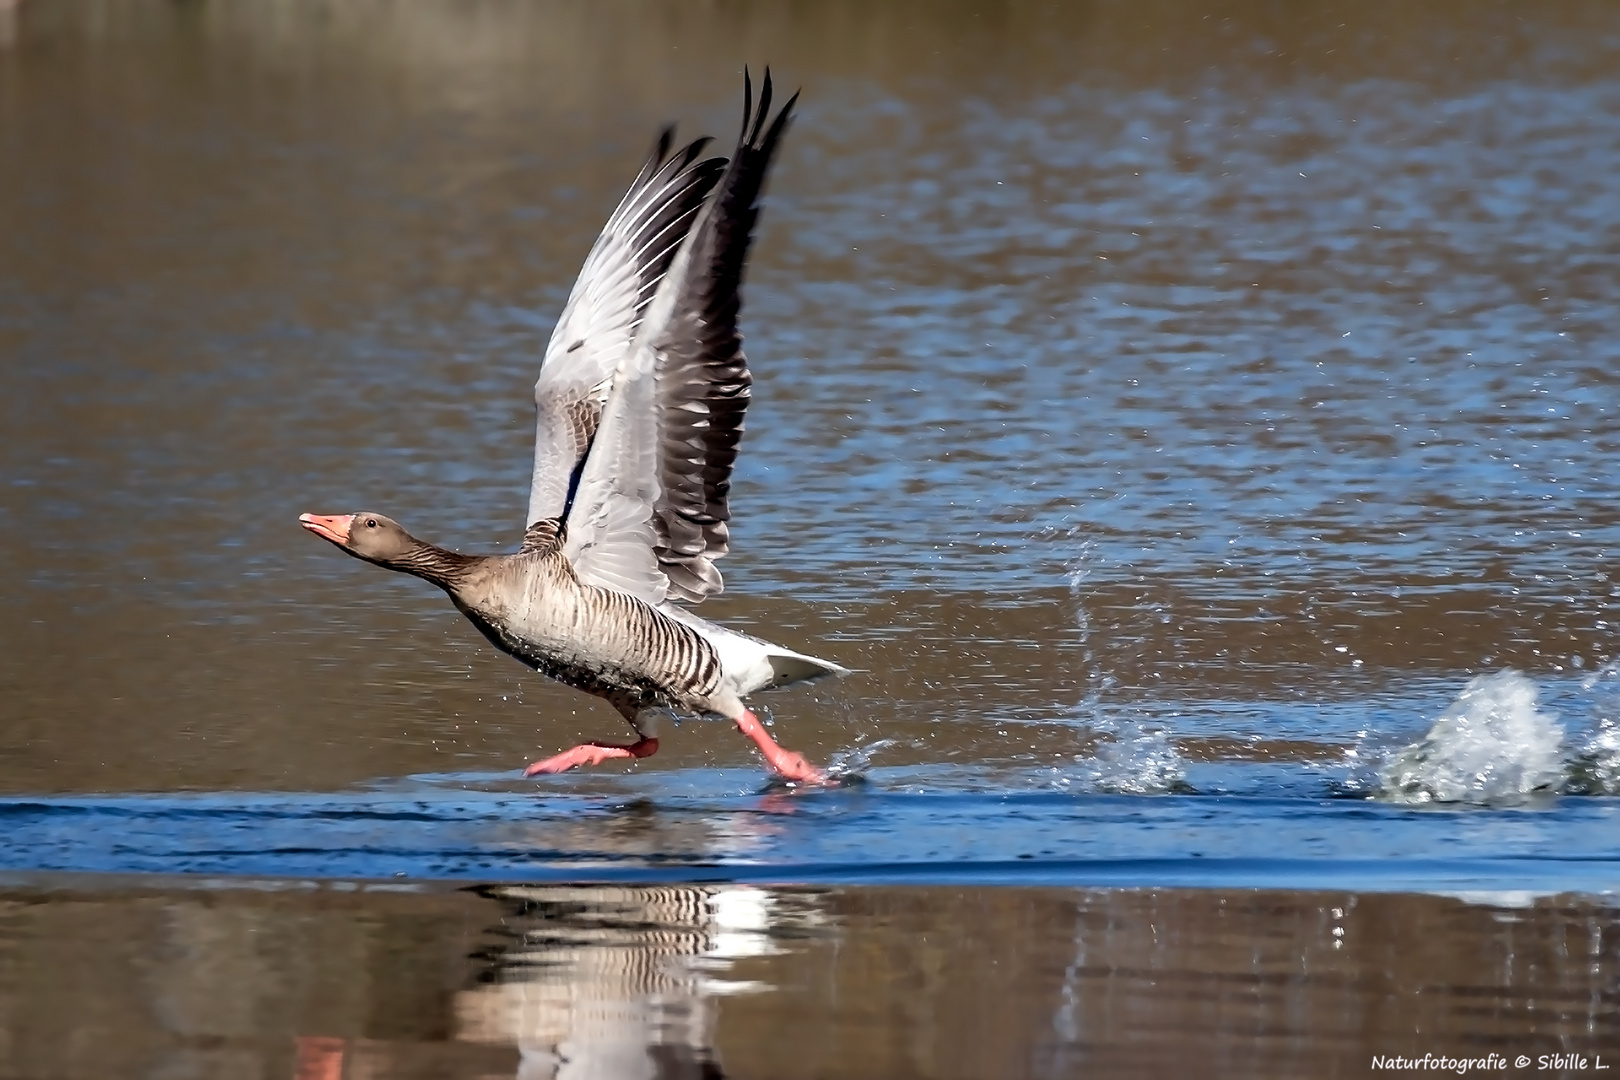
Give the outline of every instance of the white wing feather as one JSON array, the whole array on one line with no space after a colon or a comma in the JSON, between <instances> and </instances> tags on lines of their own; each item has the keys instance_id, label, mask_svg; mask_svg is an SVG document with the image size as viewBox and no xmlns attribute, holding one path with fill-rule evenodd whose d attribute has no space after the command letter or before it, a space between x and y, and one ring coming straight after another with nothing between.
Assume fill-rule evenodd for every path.
<instances>
[{"instance_id":1,"label":"white wing feather","mask_svg":"<svg viewBox=\"0 0 1620 1080\"><path fill-rule=\"evenodd\" d=\"M580 456L589 449L595 423L614 376L630 350L639 320L637 309L642 284L624 240L604 232L594 246L550 340L535 391L537 418L534 469L526 523L563 514L573 473Z\"/></svg>"},{"instance_id":2,"label":"white wing feather","mask_svg":"<svg viewBox=\"0 0 1620 1080\"><path fill-rule=\"evenodd\" d=\"M565 514L578 470L591 445L615 376L631 353L643 315L687 231L725 164L725 158L697 160L708 140L699 140L668 156L672 132L668 130L604 228L587 257L549 342L534 391L537 417L534 469L526 524Z\"/></svg>"},{"instance_id":3,"label":"white wing feather","mask_svg":"<svg viewBox=\"0 0 1620 1080\"><path fill-rule=\"evenodd\" d=\"M665 598L668 585L654 552L653 511L659 498L655 357L650 349L638 345L620 366L568 515L564 552L583 582L624 591L656 605Z\"/></svg>"}]
</instances>

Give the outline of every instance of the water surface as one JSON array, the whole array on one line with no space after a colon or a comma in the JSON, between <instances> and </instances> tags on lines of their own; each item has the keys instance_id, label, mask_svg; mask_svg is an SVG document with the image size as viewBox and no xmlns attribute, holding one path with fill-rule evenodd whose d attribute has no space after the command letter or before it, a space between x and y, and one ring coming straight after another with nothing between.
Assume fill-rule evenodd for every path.
<instances>
[{"instance_id":1,"label":"water surface","mask_svg":"<svg viewBox=\"0 0 1620 1080\"><path fill-rule=\"evenodd\" d=\"M0 1074L482 1075L542 1068L558 1028L470 1019L470 940L532 900L442 891L442 884L749 890L812 943L740 981L765 989L618 991L645 1075L1067 1075L1086 1067L1162 1068L1211 1030L1238 1032L1210 1069L1236 1075L1358 1073L1374 1053L1616 1045L1608 899L1620 883L1614 552L1620 542L1620 21L1611 4L0 4L0 871L11 876ZM662 122L726 137L736 124L742 66L804 87L773 181L745 292L747 345L757 379L736 487L726 591L703 614L855 668L846 681L764 698L778 736L838 769L846 786L820 794L773 789L744 741L719 724L682 725L654 758L584 776L523 781L527 762L622 721L495 653L429 586L357 563L303 534L299 512L384 511L463 551L511 550L519 540L538 357L583 255ZM330 1025L247 1007L189 1028L161 994L81 1013L121 1017L117 1066L70 1041L34 1040L29 1001L95 1000L129 983L51 966L125 920L147 919L106 963L188 956L191 1003L220 986L327 1015L292 966L219 975L226 934L174 936L194 911L375 928L400 903L421 935L377 952L319 954L307 986L348 986L344 973L405 964L436 988L400 1006L348 998ZM952 987L1019 949L1040 961L1008 979L1004 1021L982 1060L952 1049L1002 998ZM1335 910L1379 912L1382 952L1331 933ZM981 953L923 955L928 937L985 924ZM802 1059L782 1050L789 1013L825 1025Z\"/></svg>"}]
</instances>

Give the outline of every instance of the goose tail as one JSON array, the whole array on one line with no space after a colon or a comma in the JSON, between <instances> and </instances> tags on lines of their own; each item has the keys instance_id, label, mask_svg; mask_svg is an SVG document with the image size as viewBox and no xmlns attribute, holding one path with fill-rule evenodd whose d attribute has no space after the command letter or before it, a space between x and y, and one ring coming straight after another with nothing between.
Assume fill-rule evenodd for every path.
<instances>
[{"instance_id":1,"label":"goose tail","mask_svg":"<svg viewBox=\"0 0 1620 1080\"><path fill-rule=\"evenodd\" d=\"M678 605L664 604L659 609L662 613L693 628L715 647L727 677L739 697L818 679L849 674L849 669L829 661L807 655L705 620Z\"/></svg>"}]
</instances>

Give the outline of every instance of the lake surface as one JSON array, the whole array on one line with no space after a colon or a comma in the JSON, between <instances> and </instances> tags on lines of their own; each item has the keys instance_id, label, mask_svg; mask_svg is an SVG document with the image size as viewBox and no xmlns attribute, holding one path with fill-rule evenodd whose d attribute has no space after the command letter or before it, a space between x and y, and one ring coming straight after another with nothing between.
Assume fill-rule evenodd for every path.
<instances>
[{"instance_id":1,"label":"lake surface","mask_svg":"<svg viewBox=\"0 0 1620 1080\"><path fill-rule=\"evenodd\" d=\"M1374 1054L1595 1053L1620 1046L1614 915L1620 880L1620 657L1614 552L1620 547L1620 14L1609 3L995 4L264 3L0 1L0 910L0 1075L924 1076L1169 1074L1190 1057L1225 1075L1361 1075ZM771 786L747 742L719 723L671 727L651 760L534 782L521 766L582 739L624 736L615 713L496 654L432 587L346 559L296 527L298 513L377 509L458 550L513 550L521 537L538 358L584 254L663 122L730 141L746 62L805 94L776 166L745 289L744 327L756 384L735 487L727 588L702 614L856 669L847 680L759 698L783 743L833 767L845 783L816 793ZM498 1000L507 989L614 1004L611 1023ZM64 1024L91 1015L108 1025L75 1041ZM676 928L625 943L616 926Z\"/></svg>"}]
</instances>

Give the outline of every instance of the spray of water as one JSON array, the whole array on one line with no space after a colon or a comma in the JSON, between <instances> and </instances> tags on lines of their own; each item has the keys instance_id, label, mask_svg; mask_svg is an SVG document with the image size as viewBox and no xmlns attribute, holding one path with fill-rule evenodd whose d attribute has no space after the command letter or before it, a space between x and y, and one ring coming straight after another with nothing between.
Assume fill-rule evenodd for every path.
<instances>
[{"instance_id":1,"label":"spray of water","mask_svg":"<svg viewBox=\"0 0 1620 1080\"><path fill-rule=\"evenodd\" d=\"M1186 779L1184 762L1163 729L1150 729L1134 723L1123 725L1114 732L1115 741L1102 743L1089 767L1089 780L1099 790L1112 793L1142 795L1184 793L1192 790Z\"/></svg>"},{"instance_id":2,"label":"spray of water","mask_svg":"<svg viewBox=\"0 0 1620 1080\"><path fill-rule=\"evenodd\" d=\"M1582 689L1593 694L1596 724L1576 749L1571 761L1565 790L1569 793L1600 795L1620 795L1620 660L1610 662L1583 678Z\"/></svg>"},{"instance_id":3,"label":"spray of water","mask_svg":"<svg viewBox=\"0 0 1620 1080\"><path fill-rule=\"evenodd\" d=\"M1536 683L1512 669L1472 679L1451 706L1440 715L1424 738L1392 754L1379 770L1379 797L1404 804L1451 803L1504 806L1523 802L1534 794L1558 792L1567 774L1562 753L1564 732L1554 716L1538 710Z\"/></svg>"},{"instance_id":4,"label":"spray of water","mask_svg":"<svg viewBox=\"0 0 1620 1080\"><path fill-rule=\"evenodd\" d=\"M874 756L884 750L899 744L898 740L890 738L880 738L837 751L830 758L827 771L830 776L843 780L860 778L866 774L871 767Z\"/></svg>"},{"instance_id":5,"label":"spray of water","mask_svg":"<svg viewBox=\"0 0 1620 1080\"><path fill-rule=\"evenodd\" d=\"M1093 542L1082 541L1064 571L1074 603L1087 686L1075 710L1102 739L1093 758L1078 761L1080 779L1097 790L1113 793L1144 795L1189 792L1184 762L1163 727L1145 726L1108 701L1119 680L1100 664L1092 638L1092 618L1085 605L1084 587L1097 556Z\"/></svg>"}]
</instances>

